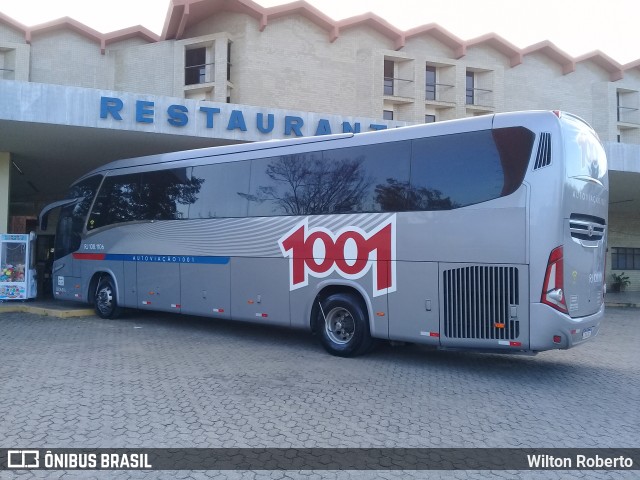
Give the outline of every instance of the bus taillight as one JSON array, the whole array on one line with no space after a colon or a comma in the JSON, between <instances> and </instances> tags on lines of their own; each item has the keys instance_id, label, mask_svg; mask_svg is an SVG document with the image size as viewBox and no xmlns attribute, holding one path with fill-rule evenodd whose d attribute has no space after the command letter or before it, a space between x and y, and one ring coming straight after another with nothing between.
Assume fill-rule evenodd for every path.
<instances>
[{"instance_id":1,"label":"bus taillight","mask_svg":"<svg viewBox=\"0 0 640 480\"><path fill-rule=\"evenodd\" d=\"M568 313L568 311L564 297L563 286L563 247L560 246L551 251L549 258L544 280L542 292L541 302L546 304L564 313Z\"/></svg>"}]
</instances>

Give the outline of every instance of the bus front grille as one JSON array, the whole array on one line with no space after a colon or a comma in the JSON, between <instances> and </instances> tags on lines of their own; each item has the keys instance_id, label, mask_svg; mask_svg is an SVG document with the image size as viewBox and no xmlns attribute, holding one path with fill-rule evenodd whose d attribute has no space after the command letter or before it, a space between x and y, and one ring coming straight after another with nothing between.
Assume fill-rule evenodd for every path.
<instances>
[{"instance_id":1,"label":"bus front grille","mask_svg":"<svg viewBox=\"0 0 640 480\"><path fill-rule=\"evenodd\" d=\"M601 241L605 232L605 220L601 218L587 215L575 214L571 214L569 227L572 238L580 240L593 241Z\"/></svg>"},{"instance_id":2,"label":"bus front grille","mask_svg":"<svg viewBox=\"0 0 640 480\"><path fill-rule=\"evenodd\" d=\"M519 303L519 275L518 268L505 266L469 266L443 271L444 332L446 337L453 338L513 340L519 337L518 307Z\"/></svg>"}]
</instances>

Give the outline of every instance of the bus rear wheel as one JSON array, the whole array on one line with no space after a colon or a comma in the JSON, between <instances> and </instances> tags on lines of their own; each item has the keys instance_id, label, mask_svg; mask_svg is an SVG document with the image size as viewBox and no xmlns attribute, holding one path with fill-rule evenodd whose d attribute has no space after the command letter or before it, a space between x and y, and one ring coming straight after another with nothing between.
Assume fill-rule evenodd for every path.
<instances>
[{"instance_id":1,"label":"bus rear wheel","mask_svg":"<svg viewBox=\"0 0 640 480\"><path fill-rule=\"evenodd\" d=\"M317 324L321 342L324 348L332 355L343 357L351 357L366 353L373 345L373 340L370 334L368 316L362 302L352 294L338 293L329 296L322 301L318 310Z\"/></svg>"},{"instance_id":2,"label":"bus rear wheel","mask_svg":"<svg viewBox=\"0 0 640 480\"><path fill-rule=\"evenodd\" d=\"M94 300L95 310L98 316L105 319L111 319L116 318L121 314L121 309L118 305L116 291L113 280L109 277L103 278L99 281L95 294Z\"/></svg>"}]
</instances>

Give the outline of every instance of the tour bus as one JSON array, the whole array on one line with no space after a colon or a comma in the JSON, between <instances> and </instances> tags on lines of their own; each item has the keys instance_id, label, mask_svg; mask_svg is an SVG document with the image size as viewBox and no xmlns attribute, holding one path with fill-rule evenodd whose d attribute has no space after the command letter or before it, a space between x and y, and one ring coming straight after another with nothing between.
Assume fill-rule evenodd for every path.
<instances>
[{"instance_id":1,"label":"tour bus","mask_svg":"<svg viewBox=\"0 0 640 480\"><path fill-rule=\"evenodd\" d=\"M218 319L293 327L315 332L328 353L346 357L365 353L379 340L422 344L444 349L471 349L495 352L528 353L574 347L597 335L604 312L604 272L607 232L608 180L606 155L596 134L585 121L568 113L535 111L506 113L373 132L310 137L199 149L116 161L88 173L73 184L66 199L47 206L39 217L43 228L52 209L59 208L52 278L55 298L93 304L99 317L114 318L125 308L175 312Z\"/></svg>"}]
</instances>

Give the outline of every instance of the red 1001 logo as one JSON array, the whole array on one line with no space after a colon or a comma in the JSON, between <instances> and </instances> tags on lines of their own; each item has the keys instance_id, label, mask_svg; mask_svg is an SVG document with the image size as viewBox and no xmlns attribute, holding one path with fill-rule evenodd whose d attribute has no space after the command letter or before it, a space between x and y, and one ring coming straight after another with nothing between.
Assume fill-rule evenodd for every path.
<instances>
[{"instance_id":1,"label":"red 1001 logo","mask_svg":"<svg viewBox=\"0 0 640 480\"><path fill-rule=\"evenodd\" d=\"M279 243L283 256L289 258L290 266L290 289L294 290L308 285L308 276L323 278L335 272L346 279L359 279L373 269L373 297L396 291L395 259L396 231L395 221L397 217L394 215L368 232L358 227L348 226L334 232L322 227L309 228L307 217L296 225L280 239Z\"/></svg>"}]
</instances>

